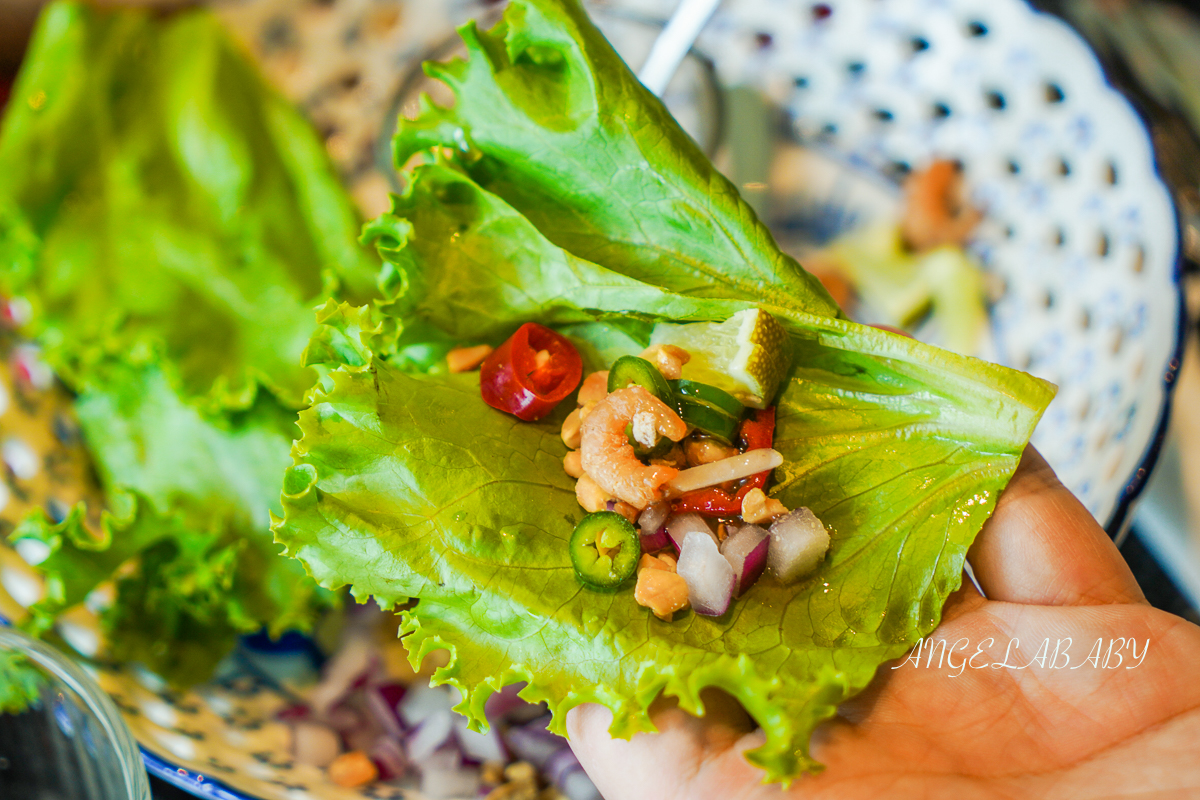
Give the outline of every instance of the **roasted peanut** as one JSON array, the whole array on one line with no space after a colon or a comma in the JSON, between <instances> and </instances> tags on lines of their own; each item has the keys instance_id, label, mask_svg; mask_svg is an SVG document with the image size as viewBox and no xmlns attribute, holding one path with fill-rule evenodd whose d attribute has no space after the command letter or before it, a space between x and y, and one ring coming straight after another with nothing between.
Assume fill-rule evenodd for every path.
<instances>
[{"instance_id":1,"label":"roasted peanut","mask_svg":"<svg viewBox=\"0 0 1200 800\"><path fill-rule=\"evenodd\" d=\"M576 496L580 506L590 513L605 510L608 502L613 499L598 484L585 474L578 479L576 486Z\"/></svg>"},{"instance_id":2,"label":"roasted peanut","mask_svg":"<svg viewBox=\"0 0 1200 800\"><path fill-rule=\"evenodd\" d=\"M741 511L743 520L748 523L757 524L770 521L778 517L788 513L788 509L779 501L766 495L761 489L756 488L749 491L743 498Z\"/></svg>"},{"instance_id":3,"label":"roasted peanut","mask_svg":"<svg viewBox=\"0 0 1200 800\"><path fill-rule=\"evenodd\" d=\"M476 346L452 349L448 352L446 357L448 368L451 373L458 373L470 371L479 367L482 363L494 350L491 346L485 344Z\"/></svg>"},{"instance_id":4,"label":"roasted peanut","mask_svg":"<svg viewBox=\"0 0 1200 800\"><path fill-rule=\"evenodd\" d=\"M574 409L563 422L561 433L561 438L568 448L575 450L579 449L581 442L581 433L580 431L582 422L580 414L580 409Z\"/></svg>"},{"instance_id":5,"label":"roasted peanut","mask_svg":"<svg viewBox=\"0 0 1200 800\"><path fill-rule=\"evenodd\" d=\"M654 364L667 380L676 380L680 378L682 373L682 368L691 358L689 352L674 345L660 344L651 346L642 352L641 357Z\"/></svg>"},{"instance_id":6,"label":"roasted peanut","mask_svg":"<svg viewBox=\"0 0 1200 800\"><path fill-rule=\"evenodd\" d=\"M688 607L688 589L686 581L676 573L656 568L647 568L639 570L634 598L638 604L648 608L659 618L668 622L675 611Z\"/></svg>"},{"instance_id":7,"label":"roasted peanut","mask_svg":"<svg viewBox=\"0 0 1200 800\"><path fill-rule=\"evenodd\" d=\"M565 471L570 477L578 479L584 475L581 459L581 455L579 450L571 450L566 455L563 462Z\"/></svg>"},{"instance_id":8,"label":"roasted peanut","mask_svg":"<svg viewBox=\"0 0 1200 800\"><path fill-rule=\"evenodd\" d=\"M697 466L717 461L737 455L739 451L735 448L724 445L712 438L692 438L687 441L684 448L686 458L688 466Z\"/></svg>"},{"instance_id":9,"label":"roasted peanut","mask_svg":"<svg viewBox=\"0 0 1200 800\"><path fill-rule=\"evenodd\" d=\"M350 751L339 756L327 767L327 775L332 782L340 786L351 788L362 786L374 782L378 777L378 770L375 765L367 755L361 751Z\"/></svg>"},{"instance_id":10,"label":"roasted peanut","mask_svg":"<svg viewBox=\"0 0 1200 800\"><path fill-rule=\"evenodd\" d=\"M607 388L609 372L605 370L592 373L585 378L579 390L577 401L578 405L582 406L602 400L607 394Z\"/></svg>"}]
</instances>

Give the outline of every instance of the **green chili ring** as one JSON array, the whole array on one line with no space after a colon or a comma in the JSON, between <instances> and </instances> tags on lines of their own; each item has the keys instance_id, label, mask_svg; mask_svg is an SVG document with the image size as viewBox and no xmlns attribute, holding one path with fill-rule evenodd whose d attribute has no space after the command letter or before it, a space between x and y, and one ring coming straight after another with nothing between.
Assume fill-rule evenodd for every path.
<instances>
[{"instance_id":1,"label":"green chili ring","mask_svg":"<svg viewBox=\"0 0 1200 800\"><path fill-rule=\"evenodd\" d=\"M674 393L660 371L651 362L636 356L622 356L615 361L609 372L607 389L609 393L634 385L640 386L664 402L670 404L674 397Z\"/></svg>"},{"instance_id":2,"label":"green chili ring","mask_svg":"<svg viewBox=\"0 0 1200 800\"><path fill-rule=\"evenodd\" d=\"M603 591L613 591L635 574L641 554L640 537L635 527L621 515L611 511L589 513L577 524L569 543L569 554L577 577L586 587Z\"/></svg>"}]
</instances>

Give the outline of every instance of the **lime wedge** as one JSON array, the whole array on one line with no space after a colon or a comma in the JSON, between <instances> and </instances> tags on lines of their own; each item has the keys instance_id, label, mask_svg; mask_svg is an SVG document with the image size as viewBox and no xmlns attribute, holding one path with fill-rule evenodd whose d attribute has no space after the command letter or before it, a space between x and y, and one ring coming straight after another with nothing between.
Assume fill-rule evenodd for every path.
<instances>
[{"instance_id":1,"label":"lime wedge","mask_svg":"<svg viewBox=\"0 0 1200 800\"><path fill-rule=\"evenodd\" d=\"M760 309L749 309L738 313L723 323L657 324L652 331L651 344L671 344L687 350L692 358L683 368L681 378L715 386L726 391L747 406L762 409L772 402L790 367L791 349L788 335L780 323L768 313Z\"/></svg>"}]
</instances>

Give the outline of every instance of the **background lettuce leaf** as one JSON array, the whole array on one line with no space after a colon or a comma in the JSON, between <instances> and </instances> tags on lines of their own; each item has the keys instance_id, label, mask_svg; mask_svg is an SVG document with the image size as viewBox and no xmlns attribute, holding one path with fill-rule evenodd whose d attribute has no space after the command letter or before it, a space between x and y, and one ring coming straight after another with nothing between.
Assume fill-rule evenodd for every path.
<instances>
[{"instance_id":1,"label":"background lettuce leaf","mask_svg":"<svg viewBox=\"0 0 1200 800\"><path fill-rule=\"evenodd\" d=\"M101 11L83 4L63 1L49 6L41 17L0 133L0 291L27 296L35 311L28 330L76 398L75 410L104 491L106 514L80 506L58 525L36 513L11 536L40 538L52 553L39 567L50 589L33 613L31 627L42 632L97 587L116 580L116 600L104 615L109 657L143 661L175 684L190 684L207 677L241 632L308 627L334 597L315 586L298 563L281 557L269 531L270 512L280 510L277 482L296 432L295 412L317 374L300 360L315 326L313 310L332 294L361 300L374 297L378 261L357 243L358 221L315 133L300 115L266 86L212 16L196 9L164 17L144 10Z\"/></svg>"},{"instance_id":2,"label":"background lettuce leaf","mask_svg":"<svg viewBox=\"0 0 1200 800\"><path fill-rule=\"evenodd\" d=\"M539 423L523 423L482 403L477 376L414 373L391 346L409 326L453 340L499 342L523 321L539 321L602 345L639 340L608 324L669 318L722 320L747 302L677 295L584 261L556 247L512 207L451 168L427 165L411 174L409 191L368 229L404 293L376 311L327 305L308 357L326 372L299 421L304 437L295 444L275 537L328 589L348 584L355 598L375 597L386 607L413 596L421 601L403 614L402 633L415 660L431 649L447 648L454 656L433 678L456 685L465 695L461 709L481 725L485 697L508 682L528 681L524 696L549 702L561 733L566 710L582 702L600 702L614 711L613 734L625 736L651 727L645 708L661 691L677 697L685 709L701 713L700 689L716 685L737 697L768 734L766 744L748 756L777 780L817 766L806 753L811 729L841 701L866 686L880 663L897 656L937 625L946 596L960 585L966 551L1009 479L1053 388L1033 377L832 317L777 308L794 341L796 363L779 399L776 446L786 458L771 492L789 507L810 506L832 531L833 548L817 574L796 587L763 580L717 620L687 613L665 624L634 603L631 586L615 594L595 594L578 585L565 544L583 512L562 466L561 422L567 407Z\"/></svg>"},{"instance_id":3,"label":"background lettuce leaf","mask_svg":"<svg viewBox=\"0 0 1200 800\"><path fill-rule=\"evenodd\" d=\"M0 715L21 713L29 709L40 697L42 689L47 685L44 677L25 655L14 650L0 651Z\"/></svg>"},{"instance_id":4,"label":"background lettuce leaf","mask_svg":"<svg viewBox=\"0 0 1200 800\"><path fill-rule=\"evenodd\" d=\"M47 585L46 598L31 608L31 631L49 632L60 613L86 600L90 592L117 577L115 601L103 618L108 658L141 662L178 686L205 680L241 634L267 628L272 635L311 625L313 609L329 605L334 599L307 578L300 563L281 558L269 532L270 511L278 509L278 477L295 434L295 412L281 407L268 395L260 396L253 407L232 417L210 417L180 400L161 371L111 361L98 371L113 391L81 393L76 403L78 418L108 497L97 526L88 524L88 509L80 503L57 525L38 512L23 521L11 535L13 541L31 537L47 544L51 555L37 566Z\"/></svg>"},{"instance_id":5,"label":"background lettuce leaf","mask_svg":"<svg viewBox=\"0 0 1200 800\"><path fill-rule=\"evenodd\" d=\"M439 108L426 101L416 121L402 121L393 145L398 167L418 152L437 145L459 151L473 178L519 210L555 244L585 259L682 295L750 300L819 315L836 316L839 309L820 283L783 252L732 183L722 176L653 95L643 87L574 0L516 0L510 3L501 22L485 33L469 22L460 31L469 53L466 60L426 65L427 73L445 82L457 95L453 109Z\"/></svg>"},{"instance_id":6,"label":"background lettuce leaf","mask_svg":"<svg viewBox=\"0 0 1200 800\"><path fill-rule=\"evenodd\" d=\"M30 330L46 348L51 365L74 387L89 383L91 365L113 354L160 363L184 397L216 408L249 406L260 384L296 407L314 378L298 361L313 327L311 307L336 280L355 298L371 295L378 264L356 244L357 220L314 131L282 98L269 90L210 15L192 11L164 20L145 12L104 13L76 3L57 3L44 14L14 93L0 136L0 288L8 295L25 294L35 303L36 316Z\"/></svg>"}]
</instances>

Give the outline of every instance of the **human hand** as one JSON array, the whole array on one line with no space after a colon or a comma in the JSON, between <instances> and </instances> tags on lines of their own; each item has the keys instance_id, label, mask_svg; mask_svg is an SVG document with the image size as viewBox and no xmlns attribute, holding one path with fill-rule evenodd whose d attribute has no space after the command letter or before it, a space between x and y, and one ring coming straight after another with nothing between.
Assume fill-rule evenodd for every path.
<instances>
[{"instance_id":1,"label":"human hand","mask_svg":"<svg viewBox=\"0 0 1200 800\"><path fill-rule=\"evenodd\" d=\"M639 734L630 741L612 740L608 735L609 710L592 704L573 709L566 721L573 749L606 800L802 797L807 798L1036 798L1200 796L1200 627L1149 606L1114 544L1081 504L1061 485L1042 457L1029 447L1014 478L971 550L970 560L987 600L968 582L948 600L940 627L928 638L918 666L910 658L882 666L868 690L848 702L813 736L812 754L827 770L795 781L789 791L762 783L763 773L741 755L762 743L762 735L734 700L724 695L706 695L707 717L697 719L661 700L650 709L659 734ZM970 668L926 666L929 645L943 639L949 646L964 639L970 644L954 654L955 665L974 657ZM1121 649L1122 664L1103 668L1108 642L1135 640L1140 662L1129 649ZM1070 637L1070 668L1053 668L1053 644ZM1098 638L1106 644L1094 665L1085 658ZM1045 640L1052 644L1041 665L1031 661ZM990 665L1031 663L1025 670ZM1021 650L1005 652L1013 639L1021 641Z\"/></svg>"}]
</instances>

